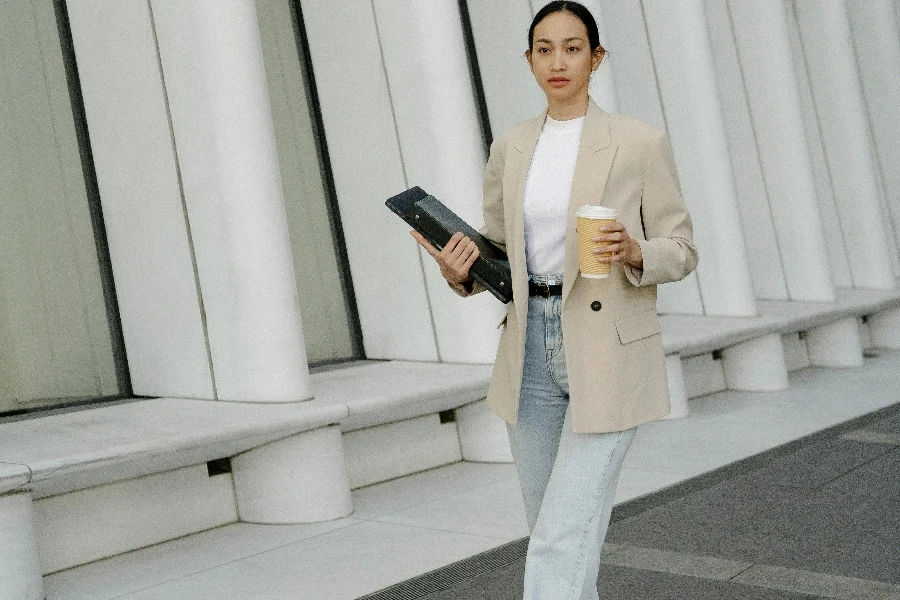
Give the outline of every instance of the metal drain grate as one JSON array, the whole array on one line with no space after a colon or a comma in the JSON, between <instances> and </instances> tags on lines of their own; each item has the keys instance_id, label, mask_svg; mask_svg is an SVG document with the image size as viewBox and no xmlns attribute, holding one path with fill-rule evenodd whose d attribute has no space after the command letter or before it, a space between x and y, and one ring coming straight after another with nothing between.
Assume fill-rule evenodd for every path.
<instances>
[{"instance_id":1,"label":"metal drain grate","mask_svg":"<svg viewBox=\"0 0 900 600\"><path fill-rule=\"evenodd\" d=\"M357 600L416 600L433 593L445 591L458 584L525 558L528 545L528 538L523 538L480 554L403 582L375 593L360 598Z\"/></svg>"}]
</instances>

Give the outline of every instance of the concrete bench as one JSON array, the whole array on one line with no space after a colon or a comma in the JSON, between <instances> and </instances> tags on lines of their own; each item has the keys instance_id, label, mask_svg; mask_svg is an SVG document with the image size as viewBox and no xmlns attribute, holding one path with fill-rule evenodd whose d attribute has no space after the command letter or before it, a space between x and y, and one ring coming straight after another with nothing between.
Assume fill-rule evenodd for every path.
<instances>
[{"instance_id":1,"label":"concrete bench","mask_svg":"<svg viewBox=\"0 0 900 600\"><path fill-rule=\"evenodd\" d=\"M354 488L459 460L482 462L512 462L505 425L489 411L485 402L492 369L491 365L390 361L372 363L313 374L312 380L317 402L348 406L348 415L341 423L351 484Z\"/></svg>"},{"instance_id":2,"label":"concrete bench","mask_svg":"<svg viewBox=\"0 0 900 600\"><path fill-rule=\"evenodd\" d=\"M253 404L181 399L148 399L0 424L0 599L14 598L30 600L43 598L40 573L72 565L56 564L41 569L35 537L34 500L102 486L229 458L237 515L241 521L261 523L291 523L323 521L345 516L353 511L338 423L348 415L347 405L312 401L287 404Z\"/></svg>"},{"instance_id":3,"label":"concrete bench","mask_svg":"<svg viewBox=\"0 0 900 600\"><path fill-rule=\"evenodd\" d=\"M724 375L729 389L752 391L774 391L788 388L788 370L785 352L802 352L808 355L808 365L841 368L861 365L863 360L863 345L868 340L872 345L888 348L900 348L900 291L838 289L836 301L829 303L757 301L760 316L751 318L731 318L681 315L664 315L660 317L664 350L666 354L673 408L673 418L687 415L687 393L684 386L681 359L713 352L721 352ZM799 350L795 347L784 348L787 335L802 334L791 346L802 345ZM865 318L868 323L861 334L859 318Z\"/></svg>"}]
</instances>

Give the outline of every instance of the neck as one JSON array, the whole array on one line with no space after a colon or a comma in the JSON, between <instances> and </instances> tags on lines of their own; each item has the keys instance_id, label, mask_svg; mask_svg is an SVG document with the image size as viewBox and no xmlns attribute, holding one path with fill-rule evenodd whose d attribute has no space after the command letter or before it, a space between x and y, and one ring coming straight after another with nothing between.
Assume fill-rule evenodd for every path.
<instances>
[{"instance_id":1,"label":"neck","mask_svg":"<svg viewBox=\"0 0 900 600\"><path fill-rule=\"evenodd\" d=\"M575 119L585 116L587 111L589 99L587 92L574 99L561 100L548 99L548 115L555 120L561 121Z\"/></svg>"}]
</instances>

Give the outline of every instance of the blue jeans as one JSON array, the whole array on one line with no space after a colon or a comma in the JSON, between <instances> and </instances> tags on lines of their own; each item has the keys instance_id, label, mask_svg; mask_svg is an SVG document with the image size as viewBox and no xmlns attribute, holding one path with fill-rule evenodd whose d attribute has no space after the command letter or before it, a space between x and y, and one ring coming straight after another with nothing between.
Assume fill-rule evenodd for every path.
<instances>
[{"instance_id":1,"label":"blue jeans","mask_svg":"<svg viewBox=\"0 0 900 600\"><path fill-rule=\"evenodd\" d=\"M529 302L524 368L517 427L508 425L511 447L519 475L529 528L531 535L527 554L524 581L524 600L598 600L597 583L601 550L610 519L620 468L636 429L609 433L573 433L569 408L568 382L561 328L561 296L531 296Z\"/></svg>"}]
</instances>

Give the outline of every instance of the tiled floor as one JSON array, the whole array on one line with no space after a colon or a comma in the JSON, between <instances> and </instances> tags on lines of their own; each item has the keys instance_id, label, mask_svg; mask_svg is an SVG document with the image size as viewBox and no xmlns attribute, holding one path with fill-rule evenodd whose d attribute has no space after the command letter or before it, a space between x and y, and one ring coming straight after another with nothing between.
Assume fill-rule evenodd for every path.
<instances>
[{"instance_id":1,"label":"tiled floor","mask_svg":"<svg viewBox=\"0 0 900 600\"><path fill-rule=\"evenodd\" d=\"M235 524L48 576L44 579L49 600L101 599L154 600L350 600L528 534L513 465L459 463L355 491L353 517L323 524L300 526L263 526ZM631 499L849 419L900 401L900 352L883 352L860 368L842 371L810 369L792 374L791 389L776 393L725 392L690 401L691 417L678 421L661 421L641 427L623 468L617 501Z\"/></svg>"}]
</instances>

